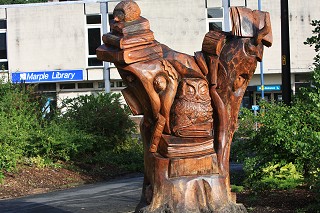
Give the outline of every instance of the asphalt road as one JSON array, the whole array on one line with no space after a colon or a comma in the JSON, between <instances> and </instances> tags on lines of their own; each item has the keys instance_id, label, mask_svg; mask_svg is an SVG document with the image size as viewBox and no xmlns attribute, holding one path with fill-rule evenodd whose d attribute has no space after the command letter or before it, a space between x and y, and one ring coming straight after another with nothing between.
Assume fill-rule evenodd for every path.
<instances>
[{"instance_id":1,"label":"asphalt road","mask_svg":"<svg viewBox=\"0 0 320 213\"><path fill-rule=\"evenodd\" d=\"M133 177L127 177L120 179L96 184L86 185L70 189L43 194L36 195L10 200L0 200L0 213L121 213L126 213L133 212L139 202L142 188L143 176L141 175L137 175Z\"/></svg>"}]
</instances>

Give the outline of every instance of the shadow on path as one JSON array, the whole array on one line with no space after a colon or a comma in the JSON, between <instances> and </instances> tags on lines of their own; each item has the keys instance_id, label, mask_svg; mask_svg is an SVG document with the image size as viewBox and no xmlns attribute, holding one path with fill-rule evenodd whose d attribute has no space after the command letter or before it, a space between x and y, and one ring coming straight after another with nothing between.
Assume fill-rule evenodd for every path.
<instances>
[{"instance_id":1,"label":"shadow on path","mask_svg":"<svg viewBox=\"0 0 320 213\"><path fill-rule=\"evenodd\" d=\"M124 213L133 212L140 199L142 187L143 178L142 174L138 176L120 179L96 184L86 185L71 189L24 197L16 199L6 200L0 200L0 212L3 213L86 213L117 213L122 212Z\"/></svg>"}]
</instances>

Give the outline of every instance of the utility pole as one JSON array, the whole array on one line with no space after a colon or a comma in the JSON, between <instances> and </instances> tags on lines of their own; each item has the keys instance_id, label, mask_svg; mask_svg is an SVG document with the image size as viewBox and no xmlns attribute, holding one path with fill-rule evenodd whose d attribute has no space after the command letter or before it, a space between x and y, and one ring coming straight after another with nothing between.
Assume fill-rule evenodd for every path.
<instances>
[{"instance_id":1,"label":"utility pole","mask_svg":"<svg viewBox=\"0 0 320 213\"><path fill-rule=\"evenodd\" d=\"M260 74L261 90L261 99L264 100L264 72L263 61L261 61L260 64ZM258 0L258 10L260 10L260 12L262 8L261 5L261 0Z\"/></svg>"},{"instance_id":2,"label":"utility pole","mask_svg":"<svg viewBox=\"0 0 320 213\"><path fill-rule=\"evenodd\" d=\"M108 3L107 1L103 1L101 2L100 3L100 10L102 17L102 33L105 34L109 32L109 28L108 27L109 23L108 16ZM105 61L103 62L104 66L104 74L103 72L105 87L105 91L106 93L110 93L110 73L109 62L105 62Z\"/></svg>"},{"instance_id":3,"label":"utility pole","mask_svg":"<svg viewBox=\"0 0 320 213\"><path fill-rule=\"evenodd\" d=\"M289 33L289 18L288 13L289 15L288 6L288 0L281 0L281 40L282 54L281 58L282 64L282 96L283 100L286 105L290 105L291 101L291 77L290 58L290 43L289 38L290 40Z\"/></svg>"},{"instance_id":4,"label":"utility pole","mask_svg":"<svg viewBox=\"0 0 320 213\"><path fill-rule=\"evenodd\" d=\"M230 4L230 0L222 0L223 11L224 17L224 30L225 32L229 32L231 31L230 26L230 17L229 12Z\"/></svg>"}]
</instances>

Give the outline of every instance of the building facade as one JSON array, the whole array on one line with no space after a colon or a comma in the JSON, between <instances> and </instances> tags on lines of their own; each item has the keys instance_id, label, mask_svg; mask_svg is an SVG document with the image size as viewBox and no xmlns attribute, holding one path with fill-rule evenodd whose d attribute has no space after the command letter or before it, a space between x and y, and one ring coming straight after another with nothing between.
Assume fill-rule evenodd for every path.
<instances>
[{"instance_id":1,"label":"building facade","mask_svg":"<svg viewBox=\"0 0 320 213\"><path fill-rule=\"evenodd\" d=\"M107 90L118 92L125 86L116 70L112 64L100 62L96 59L95 50L102 42L101 37L103 33L108 32L108 19L112 18L112 12L117 2L74 1L70 2L57 2L21 5L6 5L0 6L0 64L2 68L1 74L7 77L14 82L37 83L38 90L44 92L52 99L59 100ZM222 7L226 3L230 6L246 6L252 9L258 9L258 0L192 0L139 0L138 3L142 11L142 15L148 19L155 36L156 40L178 51L192 55L196 51L201 50L201 46L204 35L210 29L217 28L225 30L231 29L226 21L228 12ZM312 48L303 44L307 37L311 36L312 27L310 24L311 20L320 19L319 15L320 6L316 0L305 1L296 0L289 3L289 15L291 59L291 73L292 91L307 82L315 53ZM280 1L261 0L263 10L270 12L274 38L273 47L265 49L263 65L265 92L266 99L281 100L281 64ZM247 107L257 103L261 94L260 71L259 65L244 97L243 105Z\"/></svg>"}]
</instances>

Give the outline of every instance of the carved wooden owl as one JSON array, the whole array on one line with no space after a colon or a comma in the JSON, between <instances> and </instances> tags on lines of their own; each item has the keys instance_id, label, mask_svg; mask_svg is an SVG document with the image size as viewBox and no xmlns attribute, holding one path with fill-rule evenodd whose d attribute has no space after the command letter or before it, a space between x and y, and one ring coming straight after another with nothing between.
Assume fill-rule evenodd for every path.
<instances>
[{"instance_id":1,"label":"carved wooden owl","mask_svg":"<svg viewBox=\"0 0 320 213\"><path fill-rule=\"evenodd\" d=\"M205 137L211 135L213 118L212 120L212 114L211 97L210 99L208 84L205 80L197 78L185 78L180 81L175 100L171 109L171 129L173 133L177 136L186 137Z\"/></svg>"}]
</instances>

